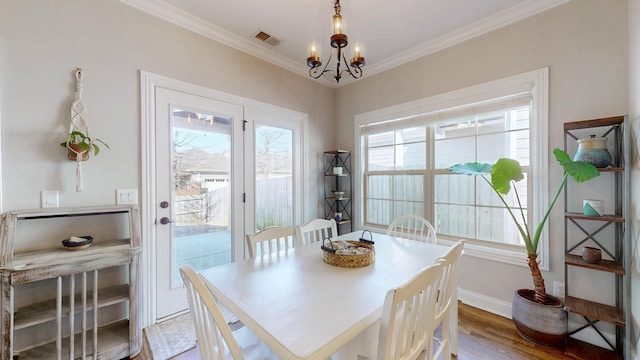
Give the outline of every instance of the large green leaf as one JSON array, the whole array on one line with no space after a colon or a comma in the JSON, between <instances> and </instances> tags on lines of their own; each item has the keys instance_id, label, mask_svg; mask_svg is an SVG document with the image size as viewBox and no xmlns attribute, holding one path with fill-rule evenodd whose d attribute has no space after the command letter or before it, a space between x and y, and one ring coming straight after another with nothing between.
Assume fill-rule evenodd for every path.
<instances>
[{"instance_id":1,"label":"large green leaf","mask_svg":"<svg viewBox=\"0 0 640 360\"><path fill-rule=\"evenodd\" d=\"M559 164L563 167L565 172L570 176L577 182L584 182L594 178L600 175L600 173L596 167L592 164L582 161L573 161L567 153L557 148L556 147L553 151L555 157Z\"/></svg>"},{"instance_id":2,"label":"large green leaf","mask_svg":"<svg viewBox=\"0 0 640 360\"><path fill-rule=\"evenodd\" d=\"M491 173L492 165L483 163L472 162L474 163L457 164L452 166L447 169L454 173L468 175L488 175Z\"/></svg>"},{"instance_id":3,"label":"large green leaf","mask_svg":"<svg viewBox=\"0 0 640 360\"><path fill-rule=\"evenodd\" d=\"M496 191L500 192L502 194L508 194L511 188L511 182L513 181L517 182L524 178L521 167L518 161L507 158L500 158L493 167L491 174L491 182Z\"/></svg>"}]
</instances>

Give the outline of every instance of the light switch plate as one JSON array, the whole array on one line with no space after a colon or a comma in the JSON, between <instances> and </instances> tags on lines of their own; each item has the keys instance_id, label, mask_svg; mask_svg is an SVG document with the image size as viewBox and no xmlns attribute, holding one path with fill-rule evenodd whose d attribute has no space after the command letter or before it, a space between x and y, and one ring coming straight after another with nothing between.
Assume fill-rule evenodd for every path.
<instances>
[{"instance_id":1,"label":"light switch plate","mask_svg":"<svg viewBox=\"0 0 640 360\"><path fill-rule=\"evenodd\" d=\"M116 189L116 204L118 205L137 204L138 200L137 193L137 189Z\"/></svg>"},{"instance_id":2,"label":"light switch plate","mask_svg":"<svg viewBox=\"0 0 640 360\"><path fill-rule=\"evenodd\" d=\"M59 207L59 194L58 190L45 190L41 191L41 207L44 208L55 208Z\"/></svg>"}]
</instances>

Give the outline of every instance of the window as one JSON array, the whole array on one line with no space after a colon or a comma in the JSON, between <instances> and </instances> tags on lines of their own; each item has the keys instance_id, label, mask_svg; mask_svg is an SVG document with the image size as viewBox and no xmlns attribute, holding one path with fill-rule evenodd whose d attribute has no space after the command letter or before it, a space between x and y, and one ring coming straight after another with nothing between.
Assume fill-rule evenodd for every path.
<instances>
[{"instance_id":1,"label":"window","mask_svg":"<svg viewBox=\"0 0 640 360\"><path fill-rule=\"evenodd\" d=\"M367 158L365 177L366 198L366 223L370 225L378 225L386 227L392 220L401 215L408 214L416 214L424 216L424 184L426 165L426 126L422 126L384 132L369 135L365 137Z\"/></svg>"},{"instance_id":2,"label":"window","mask_svg":"<svg viewBox=\"0 0 640 360\"><path fill-rule=\"evenodd\" d=\"M479 256L495 258L498 252L506 262L521 264L524 245L504 206L481 178L449 173L446 168L457 163L476 162L494 163L500 157L516 158L523 166L526 179L518 183L517 191L520 195L529 223L536 223L548 200L545 174L547 158L547 68L405 104L356 116L357 137L356 141L361 152L356 165L362 172L364 181L357 192L362 198L362 218L360 225L366 228L384 229L395 218L404 214L417 214L425 217L433 224L440 239L467 238L470 252ZM543 269L547 266L546 250L548 246L545 233L540 247Z\"/></svg>"},{"instance_id":3,"label":"window","mask_svg":"<svg viewBox=\"0 0 640 360\"><path fill-rule=\"evenodd\" d=\"M433 126L435 135L433 140L435 145L434 156L435 163L434 176L434 226L440 234L455 236L482 241L525 246L505 207L484 180L478 177L450 174L445 168L458 163L477 162L494 163L499 157L506 157L518 160L523 166L525 180L518 182L516 191L521 194L522 206L526 208L528 199L531 192L526 179L531 178L531 169L529 162L530 139L529 134L530 106L526 98L527 104L513 105L507 102L502 110L481 113L471 116L456 117L450 120L436 122Z\"/></svg>"}]
</instances>

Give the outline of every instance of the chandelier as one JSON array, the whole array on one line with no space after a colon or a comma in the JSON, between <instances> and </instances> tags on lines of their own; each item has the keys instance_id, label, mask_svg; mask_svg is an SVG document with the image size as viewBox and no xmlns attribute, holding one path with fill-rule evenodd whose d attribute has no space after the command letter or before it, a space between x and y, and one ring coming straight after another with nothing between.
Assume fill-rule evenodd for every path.
<instances>
[{"instance_id":1,"label":"chandelier","mask_svg":"<svg viewBox=\"0 0 640 360\"><path fill-rule=\"evenodd\" d=\"M336 55L336 69L334 73L328 67L334 54L334 49L330 51L329 59L323 69L321 59L317 54L314 43L311 47L311 56L307 58L307 65L310 69L309 76L316 79L328 72L330 73L337 83L339 83L343 73L346 72L355 79L362 77L363 73L362 68L365 64L365 59L361 55L358 45L356 44L353 58L350 63L351 69L347 66L341 71L341 63L348 64L343 50L348 44L348 39L347 35L342 33L342 18L340 13L341 9L340 0L334 0L334 7L335 13L333 17L333 23L334 33L330 38L330 46L335 49Z\"/></svg>"}]
</instances>

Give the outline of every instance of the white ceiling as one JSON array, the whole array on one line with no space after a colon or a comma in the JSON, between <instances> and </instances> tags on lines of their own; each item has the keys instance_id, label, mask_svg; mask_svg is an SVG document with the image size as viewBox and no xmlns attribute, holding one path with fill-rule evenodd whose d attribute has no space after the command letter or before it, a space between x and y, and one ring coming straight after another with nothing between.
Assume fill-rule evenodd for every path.
<instances>
[{"instance_id":1,"label":"white ceiling","mask_svg":"<svg viewBox=\"0 0 640 360\"><path fill-rule=\"evenodd\" d=\"M375 74L479 35L557 6L571 0L341 0L344 33L349 36L349 45L346 51L347 60L353 55L353 44L357 41L366 60L364 76ZM306 62L312 40L320 47L318 55L325 61L329 56L329 39L332 30L333 0L120 0L124 3L211 38L306 77L309 71ZM279 41L278 45L273 46L253 38L261 30ZM327 77L324 83L330 86L336 86L335 82ZM339 85L347 84L351 79L344 78Z\"/></svg>"}]
</instances>

